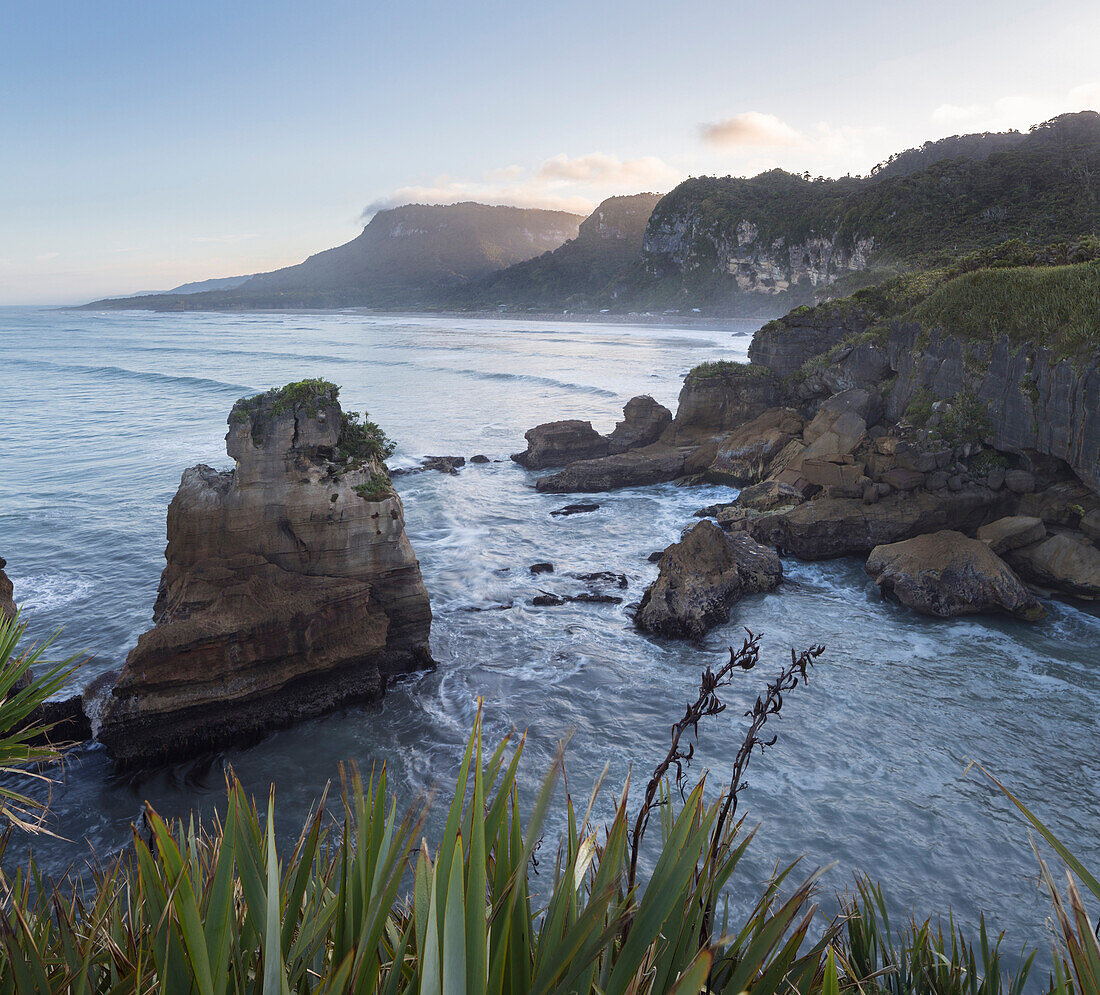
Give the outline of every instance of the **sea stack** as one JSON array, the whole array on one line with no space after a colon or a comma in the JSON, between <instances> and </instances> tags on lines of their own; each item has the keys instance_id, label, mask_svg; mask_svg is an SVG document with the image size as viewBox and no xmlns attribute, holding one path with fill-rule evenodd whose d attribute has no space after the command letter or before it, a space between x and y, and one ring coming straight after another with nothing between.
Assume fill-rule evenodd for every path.
<instances>
[{"instance_id":1,"label":"sea stack","mask_svg":"<svg viewBox=\"0 0 1100 995\"><path fill-rule=\"evenodd\" d=\"M222 472L203 465L186 470L168 510L166 562L153 612L154 627L140 637L114 686L97 734L118 765L125 767L184 757L256 736L347 703L378 698L392 677L433 665L429 652L430 604L404 525L403 508L386 471L387 442L376 427L340 410L336 385L311 379L239 401L230 412L226 446L237 467Z\"/></svg>"}]
</instances>

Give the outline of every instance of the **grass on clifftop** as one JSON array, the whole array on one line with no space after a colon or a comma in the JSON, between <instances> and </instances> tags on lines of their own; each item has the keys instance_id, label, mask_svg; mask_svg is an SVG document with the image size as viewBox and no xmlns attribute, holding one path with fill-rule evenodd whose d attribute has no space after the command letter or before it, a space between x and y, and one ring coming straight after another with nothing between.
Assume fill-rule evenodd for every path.
<instances>
[{"instance_id":1,"label":"grass on clifftop","mask_svg":"<svg viewBox=\"0 0 1100 995\"><path fill-rule=\"evenodd\" d=\"M968 339L988 341L1006 337L1014 344L1030 343L1047 348L1059 358L1096 358L1100 342L1100 263L1092 262L1066 266L1047 266L981 270L957 276L937 289L902 316L930 329L940 329Z\"/></svg>"},{"instance_id":2,"label":"grass on clifftop","mask_svg":"<svg viewBox=\"0 0 1100 995\"><path fill-rule=\"evenodd\" d=\"M720 360L716 361L707 361L696 366L687 374L689 378L700 379L733 376L765 376L770 375L771 371L759 365L727 360Z\"/></svg>"}]
</instances>

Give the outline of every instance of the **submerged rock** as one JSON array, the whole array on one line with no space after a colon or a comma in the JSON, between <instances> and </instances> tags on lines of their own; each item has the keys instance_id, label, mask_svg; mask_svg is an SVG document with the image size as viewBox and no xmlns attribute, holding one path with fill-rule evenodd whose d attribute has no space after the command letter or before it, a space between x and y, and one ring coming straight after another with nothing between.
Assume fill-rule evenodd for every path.
<instances>
[{"instance_id":1,"label":"submerged rock","mask_svg":"<svg viewBox=\"0 0 1100 995\"><path fill-rule=\"evenodd\" d=\"M595 512L601 506L597 503L578 503L568 505L550 512L551 517L566 517L578 514Z\"/></svg>"},{"instance_id":2,"label":"submerged rock","mask_svg":"<svg viewBox=\"0 0 1100 995\"><path fill-rule=\"evenodd\" d=\"M745 594L774 589L782 579L782 567L775 551L744 534L728 535L712 522L703 520L688 530L680 541L668 547L660 559L658 578L647 588L635 617L636 626L644 631L665 637L698 639L710 629L729 620L731 607Z\"/></svg>"},{"instance_id":3,"label":"submerged rock","mask_svg":"<svg viewBox=\"0 0 1100 995\"><path fill-rule=\"evenodd\" d=\"M867 561L865 569L882 591L893 595L903 604L923 614L942 618L973 614L1009 614L1028 621L1035 621L1045 616L1045 610L1013 571L983 542L954 531L939 531L900 542L874 547Z\"/></svg>"},{"instance_id":4,"label":"submerged rock","mask_svg":"<svg viewBox=\"0 0 1100 995\"><path fill-rule=\"evenodd\" d=\"M154 610L154 627L139 638L108 701L98 735L118 764L129 765L183 756L254 736L348 702L375 699L394 676L432 665L428 644L431 610L416 559L404 529L403 509L380 459L380 450L339 407L337 387L320 381L308 381L237 402L231 412L226 444L237 468L222 473L203 465L187 470L168 510L166 564Z\"/></svg>"}]
</instances>

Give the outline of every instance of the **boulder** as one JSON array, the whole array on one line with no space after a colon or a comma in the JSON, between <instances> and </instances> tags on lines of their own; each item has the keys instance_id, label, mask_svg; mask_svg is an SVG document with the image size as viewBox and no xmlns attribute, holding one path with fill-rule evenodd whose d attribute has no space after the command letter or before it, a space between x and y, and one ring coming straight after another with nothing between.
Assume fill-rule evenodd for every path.
<instances>
[{"instance_id":1,"label":"boulder","mask_svg":"<svg viewBox=\"0 0 1100 995\"><path fill-rule=\"evenodd\" d=\"M539 479L536 484L537 491L550 493L599 492L625 487L654 484L675 479L684 474L685 450L671 449L659 444L603 458L574 462L564 469Z\"/></svg>"},{"instance_id":2,"label":"boulder","mask_svg":"<svg viewBox=\"0 0 1100 995\"><path fill-rule=\"evenodd\" d=\"M567 465L571 462L605 456L608 452L608 440L594 429L591 422L572 419L541 424L524 433L529 447L523 452L511 455L512 460L531 470L536 470Z\"/></svg>"},{"instance_id":3,"label":"boulder","mask_svg":"<svg viewBox=\"0 0 1100 995\"><path fill-rule=\"evenodd\" d=\"M1005 485L1012 491L1017 494L1026 494L1033 493L1036 489L1036 480L1033 474L1025 470L1010 470L1005 473Z\"/></svg>"},{"instance_id":4,"label":"boulder","mask_svg":"<svg viewBox=\"0 0 1100 995\"><path fill-rule=\"evenodd\" d=\"M798 504L804 500L801 492L796 488L775 480L769 480L745 488L740 491L735 504L729 507L746 508L762 511L769 511L776 508Z\"/></svg>"},{"instance_id":5,"label":"boulder","mask_svg":"<svg viewBox=\"0 0 1100 995\"><path fill-rule=\"evenodd\" d=\"M256 737L267 730L322 713L347 702L376 699L395 676L433 665L428 646L431 609L418 564L404 529L404 511L373 445L348 433L335 385L307 381L237 402L230 415L226 444L236 468L221 472L202 465L186 471L168 510L166 562L153 612L154 627L139 637L104 707L97 735L120 767L173 759Z\"/></svg>"},{"instance_id":6,"label":"boulder","mask_svg":"<svg viewBox=\"0 0 1100 995\"><path fill-rule=\"evenodd\" d=\"M978 539L986 543L993 552L999 555L1003 555L1015 549L1041 541L1046 535L1046 527L1041 519L1027 516L1012 516L999 519L979 528L976 534Z\"/></svg>"},{"instance_id":7,"label":"boulder","mask_svg":"<svg viewBox=\"0 0 1100 995\"><path fill-rule=\"evenodd\" d=\"M1082 517L1080 523L1080 528L1083 533L1095 542L1100 539L1100 508L1088 512Z\"/></svg>"},{"instance_id":8,"label":"boulder","mask_svg":"<svg viewBox=\"0 0 1100 995\"><path fill-rule=\"evenodd\" d=\"M659 560L659 577L646 589L635 617L635 623L642 631L671 638L699 639L711 628L729 621L731 607L745 594L774 589L782 578L782 567L775 551L758 543L747 535L728 535L709 520L703 520L688 530L680 541L669 546Z\"/></svg>"},{"instance_id":9,"label":"boulder","mask_svg":"<svg viewBox=\"0 0 1100 995\"><path fill-rule=\"evenodd\" d=\"M624 419L618 423L612 433L607 437L609 454L614 454L649 445L657 441L672 422L672 412L648 395L640 395L629 400L623 409Z\"/></svg>"},{"instance_id":10,"label":"boulder","mask_svg":"<svg viewBox=\"0 0 1100 995\"><path fill-rule=\"evenodd\" d=\"M701 365L686 376L679 398L676 416L665 438L666 442L691 442L729 432L780 404L782 391L778 377L762 366L728 362Z\"/></svg>"},{"instance_id":11,"label":"boulder","mask_svg":"<svg viewBox=\"0 0 1100 995\"><path fill-rule=\"evenodd\" d=\"M773 408L735 430L722 441L706 474L707 479L713 482L734 483L758 481L763 478L772 462L803 428L802 418L791 408Z\"/></svg>"},{"instance_id":12,"label":"boulder","mask_svg":"<svg viewBox=\"0 0 1100 995\"><path fill-rule=\"evenodd\" d=\"M875 424L881 420L883 413L883 404L881 396L875 391L858 388L841 391L821 402L804 436L807 443L812 443L818 435L841 415L850 412L860 417L866 425Z\"/></svg>"},{"instance_id":13,"label":"boulder","mask_svg":"<svg viewBox=\"0 0 1100 995\"><path fill-rule=\"evenodd\" d=\"M787 509L761 514L747 510L723 523L727 528L746 531L760 542L809 561L851 555L867 555L875 546L901 541L921 534L949 529L970 533L986 522L1002 516L1011 506L1011 499L977 487L966 487L957 493L919 491L884 495L874 504L864 504L861 498L821 498Z\"/></svg>"},{"instance_id":14,"label":"boulder","mask_svg":"<svg viewBox=\"0 0 1100 995\"><path fill-rule=\"evenodd\" d=\"M0 556L0 620L11 620L15 618L17 610L14 600L14 591L13 584L4 571L7 562Z\"/></svg>"},{"instance_id":15,"label":"boulder","mask_svg":"<svg viewBox=\"0 0 1100 995\"><path fill-rule=\"evenodd\" d=\"M1081 534L1059 533L1033 545L1019 548L1008 554L1008 562L1028 581L1086 600L1100 600L1100 551Z\"/></svg>"},{"instance_id":16,"label":"boulder","mask_svg":"<svg viewBox=\"0 0 1100 995\"><path fill-rule=\"evenodd\" d=\"M881 590L896 597L901 603L923 614L941 618L963 615L1005 613L1031 622L1044 617L1045 610L1012 570L985 543L954 531L941 531L873 548L866 564L866 570Z\"/></svg>"}]
</instances>

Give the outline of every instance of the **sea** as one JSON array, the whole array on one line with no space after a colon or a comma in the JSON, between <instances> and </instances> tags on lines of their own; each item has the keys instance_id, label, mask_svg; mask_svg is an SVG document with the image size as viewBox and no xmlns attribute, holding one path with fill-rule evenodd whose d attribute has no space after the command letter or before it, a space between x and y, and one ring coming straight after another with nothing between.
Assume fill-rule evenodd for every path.
<instances>
[{"instance_id":1,"label":"sea","mask_svg":"<svg viewBox=\"0 0 1100 995\"><path fill-rule=\"evenodd\" d=\"M394 478L433 607L431 644L436 670L400 680L377 705L350 707L218 755L122 776L95 742L70 752L49 795L53 836L13 837L3 861L7 870L31 853L53 876L121 852L146 801L163 815L210 817L222 802L229 769L262 801L274 787L279 845L290 848L311 806L348 761L366 772L386 764L390 785L403 805L431 792L445 799L480 703L488 740L526 732L522 799L529 804L563 741L569 792L583 800L604 771L603 810L631 776L635 799L668 747L670 727L695 697L703 668L718 666L749 629L762 635L762 663L728 688L725 712L701 724L691 772L720 784L745 734L745 711L795 650L821 643L826 651L770 727L777 744L752 760L740 810L757 834L731 886L734 902L751 903L775 867L800 860L797 875L827 866L820 889L826 912L862 873L882 883L895 920L949 913L971 934L982 911L1012 959L1024 945L1040 948L1039 964L1050 964L1049 902L1038 886L1038 864L1028 827L1004 795L971 762L981 762L1047 823L1094 872L1100 869L1100 612L1086 604L1049 599L1046 619L1034 624L999 617L931 620L880 597L857 558L811 563L787 558L778 590L745 598L700 645L652 639L634 630L630 608L657 574L649 555L676 540L699 508L736 496L729 487L664 484L590 496L598 510L568 517L551 514L577 498L535 492L536 475L511 461L527 429L545 421L579 417L608 432L634 394L649 394L674 410L684 374L702 360L744 359L758 321L644 323L376 314L360 312L196 313L0 308L0 549L34 639L49 639L51 658L81 657L74 690L121 664L150 620L164 558L166 508L186 467L230 465L223 441L229 408L241 396L312 376L339 383L345 409L367 412L398 444L392 468L412 468L428 455L488 456L452 475L428 471ZM621 604L531 605L538 593L573 594L588 588L576 575L604 571L626 576ZM551 854L562 823L551 819L542 851ZM531 574L531 563L553 562L554 573Z\"/></svg>"}]
</instances>

